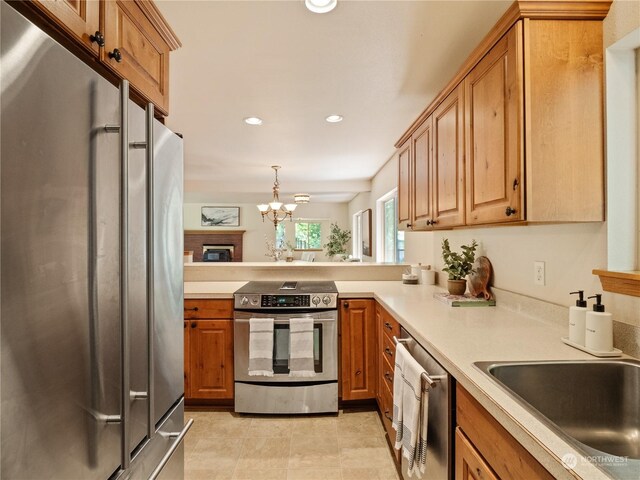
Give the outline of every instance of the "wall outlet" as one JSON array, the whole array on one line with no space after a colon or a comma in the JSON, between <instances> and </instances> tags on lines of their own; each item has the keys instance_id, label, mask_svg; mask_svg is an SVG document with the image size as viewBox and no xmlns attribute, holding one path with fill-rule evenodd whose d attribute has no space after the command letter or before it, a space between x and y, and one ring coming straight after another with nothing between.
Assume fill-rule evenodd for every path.
<instances>
[{"instance_id":1,"label":"wall outlet","mask_svg":"<svg viewBox=\"0 0 640 480\"><path fill-rule=\"evenodd\" d=\"M544 286L545 284L545 262L541 261L534 261L534 284Z\"/></svg>"}]
</instances>

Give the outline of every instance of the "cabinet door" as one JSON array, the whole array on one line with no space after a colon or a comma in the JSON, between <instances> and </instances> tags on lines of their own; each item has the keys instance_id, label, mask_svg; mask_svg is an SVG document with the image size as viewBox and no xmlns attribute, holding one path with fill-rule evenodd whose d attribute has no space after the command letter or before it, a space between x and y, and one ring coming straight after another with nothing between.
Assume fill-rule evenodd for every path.
<instances>
[{"instance_id":1,"label":"cabinet door","mask_svg":"<svg viewBox=\"0 0 640 480\"><path fill-rule=\"evenodd\" d=\"M56 1L46 0L34 0L33 5L43 12L46 16L52 19L60 28L80 41L81 44L91 51L98 55L99 51L99 47L97 43L92 41L90 37L100 30L100 4L99 0L60 0Z\"/></svg>"},{"instance_id":2,"label":"cabinet door","mask_svg":"<svg viewBox=\"0 0 640 480\"><path fill-rule=\"evenodd\" d=\"M190 375L189 386L191 398L221 399L232 399L234 386L233 361L233 319L223 320L192 320L197 326L190 328L189 349L189 371Z\"/></svg>"},{"instance_id":3,"label":"cabinet door","mask_svg":"<svg viewBox=\"0 0 640 480\"><path fill-rule=\"evenodd\" d=\"M398 155L398 229L403 230L411 229L411 209L410 205L411 195L411 183L412 179L411 170L411 138L400 147Z\"/></svg>"},{"instance_id":4,"label":"cabinet door","mask_svg":"<svg viewBox=\"0 0 640 480\"><path fill-rule=\"evenodd\" d=\"M189 332L191 323L196 324L196 321L190 322L185 320L183 323L184 325L184 394L185 398L191 398L190 393L190 386L189 382L190 372L190 345L189 340L190 336Z\"/></svg>"},{"instance_id":5,"label":"cabinet door","mask_svg":"<svg viewBox=\"0 0 640 480\"><path fill-rule=\"evenodd\" d=\"M432 178L432 164L433 138L432 117L429 117L411 138L413 154L413 186L411 198L412 200L412 220L411 222L413 230L423 230L429 228L433 217Z\"/></svg>"},{"instance_id":6,"label":"cabinet door","mask_svg":"<svg viewBox=\"0 0 640 480\"><path fill-rule=\"evenodd\" d=\"M357 299L341 301L341 345L342 357L341 372L342 394L343 400L358 400L375 398L377 368L376 353L376 331L374 305L374 301L367 299Z\"/></svg>"},{"instance_id":7,"label":"cabinet door","mask_svg":"<svg viewBox=\"0 0 640 480\"><path fill-rule=\"evenodd\" d=\"M467 438L459 427L456 428L455 449L455 476L456 480L498 480L498 478Z\"/></svg>"},{"instance_id":8,"label":"cabinet door","mask_svg":"<svg viewBox=\"0 0 640 480\"><path fill-rule=\"evenodd\" d=\"M435 227L448 227L464 225L465 217L464 192L465 188L464 159L463 90L462 83L447 96L432 114L434 135L433 181L434 195L434 216L433 221Z\"/></svg>"},{"instance_id":9,"label":"cabinet door","mask_svg":"<svg viewBox=\"0 0 640 480\"><path fill-rule=\"evenodd\" d=\"M375 301L375 312L376 334L376 345L381 345L381 339L384 334L382 330L382 317L381 306ZM384 388L384 382L379 373L376 377L376 399L378 406L381 412L383 410L382 395L382 388ZM374 360L376 363L378 372L382 371L382 364L383 360L381 354L376 354Z\"/></svg>"},{"instance_id":10,"label":"cabinet door","mask_svg":"<svg viewBox=\"0 0 640 480\"><path fill-rule=\"evenodd\" d=\"M170 48L155 29L136 2L119 0L107 0L105 4L105 47L102 53L102 61L124 78L129 80L138 92L144 97L155 104L159 111L164 114L168 114L168 102L169 56ZM121 57L119 61L113 56L117 51Z\"/></svg>"},{"instance_id":11,"label":"cabinet door","mask_svg":"<svg viewBox=\"0 0 640 480\"><path fill-rule=\"evenodd\" d=\"M467 224L501 223L524 220L522 208L523 188L522 184L523 134L522 33L519 21L490 51L465 79L465 116L467 147L466 152L467 207L466 218Z\"/></svg>"}]
</instances>

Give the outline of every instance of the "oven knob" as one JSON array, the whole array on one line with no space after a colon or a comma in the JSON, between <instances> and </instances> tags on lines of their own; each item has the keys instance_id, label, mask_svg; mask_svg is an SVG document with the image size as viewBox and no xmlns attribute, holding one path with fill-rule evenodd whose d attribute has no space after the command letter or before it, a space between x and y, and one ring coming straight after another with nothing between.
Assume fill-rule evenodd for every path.
<instances>
[{"instance_id":1,"label":"oven knob","mask_svg":"<svg viewBox=\"0 0 640 480\"><path fill-rule=\"evenodd\" d=\"M250 301L251 305L253 306L257 306L259 302L259 298L257 297L252 297Z\"/></svg>"},{"instance_id":2,"label":"oven knob","mask_svg":"<svg viewBox=\"0 0 640 480\"><path fill-rule=\"evenodd\" d=\"M242 297L241 302L240 300L241 305L247 305L249 303L249 299L245 296L246 297Z\"/></svg>"},{"instance_id":3,"label":"oven knob","mask_svg":"<svg viewBox=\"0 0 640 480\"><path fill-rule=\"evenodd\" d=\"M329 305L331 302L331 298L328 296L324 296L322 300L322 301L325 305Z\"/></svg>"},{"instance_id":4,"label":"oven knob","mask_svg":"<svg viewBox=\"0 0 640 480\"><path fill-rule=\"evenodd\" d=\"M312 303L317 306L320 302L320 297L318 296L313 296L312 299Z\"/></svg>"}]
</instances>

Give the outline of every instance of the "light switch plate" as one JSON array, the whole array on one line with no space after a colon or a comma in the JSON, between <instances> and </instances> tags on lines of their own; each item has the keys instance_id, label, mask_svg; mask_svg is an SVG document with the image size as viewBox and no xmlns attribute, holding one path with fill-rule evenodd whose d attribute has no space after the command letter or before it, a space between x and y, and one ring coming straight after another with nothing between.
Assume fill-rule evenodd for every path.
<instances>
[{"instance_id":1,"label":"light switch plate","mask_svg":"<svg viewBox=\"0 0 640 480\"><path fill-rule=\"evenodd\" d=\"M534 261L534 284L536 285L545 286L545 262L541 261Z\"/></svg>"}]
</instances>

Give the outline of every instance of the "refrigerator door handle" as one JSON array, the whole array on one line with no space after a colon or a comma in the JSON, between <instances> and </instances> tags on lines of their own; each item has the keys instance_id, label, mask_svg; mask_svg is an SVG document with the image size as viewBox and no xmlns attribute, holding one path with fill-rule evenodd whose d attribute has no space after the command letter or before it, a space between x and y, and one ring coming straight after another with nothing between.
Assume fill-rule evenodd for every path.
<instances>
[{"instance_id":1,"label":"refrigerator door handle","mask_svg":"<svg viewBox=\"0 0 640 480\"><path fill-rule=\"evenodd\" d=\"M195 421L193 419L189 419L189 420L182 430L183 431L177 432L173 432L166 434L169 438L174 438L176 439L149 477L149 480L156 480L159 475L167 464L183 440L185 436Z\"/></svg>"},{"instance_id":2,"label":"refrigerator door handle","mask_svg":"<svg viewBox=\"0 0 640 480\"><path fill-rule=\"evenodd\" d=\"M155 434L155 413L154 409L155 393L155 382L154 378L155 372L154 344L155 328L155 300L154 291L155 271L154 267L155 257L154 245L155 239L154 224L154 138L153 133L154 123L154 107L153 103L148 103L145 110L146 128L146 193L147 237L147 350L148 380L147 384L148 402L147 436L150 440Z\"/></svg>"}]
</instances>

